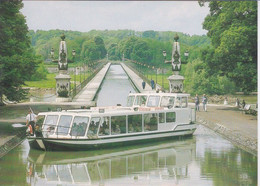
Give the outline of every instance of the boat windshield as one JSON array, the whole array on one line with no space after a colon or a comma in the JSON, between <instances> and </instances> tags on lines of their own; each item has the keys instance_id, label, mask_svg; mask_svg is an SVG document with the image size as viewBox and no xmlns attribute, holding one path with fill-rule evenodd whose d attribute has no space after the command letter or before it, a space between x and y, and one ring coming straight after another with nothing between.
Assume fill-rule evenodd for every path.
<instances>
[{"instance_id":1,"label":"boat windshield","mask_svg":"<svg viewBox=\"0 0 260 186\"><path fill-rule=\"evenodd\" d=\"M182 97L182 102L181 100L182 104L182 108L187 108L188 107L187 98L188 97Z\"/></svg>"},{"instance_id":2,"label":"boat windshield","mask_svg":"<svg viewBox=\"0 0 260 186\"><path fill-rule=\"evenodd\" d=\"M147 98L147 96L136 96L135 103L135 105L144 106L145 106Z\"/></svg>"},{"instance_id":3,"label":"boat windshield","mask_svg":"<svg viewBox=\"0 0 260 186\"><path fill-rule=\"evenodd\" d=\"M158 105L160 100L160 96L150 96L148 100L147 106L150 107L158 107Z\"/></svg>"},{"instance_id":4,"label":"boat windshield","mask_svg":"<svg viewBox=\"0 0 260 186\"><path fill-rule=\"evenodd\" d=\"M133 105L135 96L128 96L127 101L127 107L132 107Z\"/></svg>"},{"instance_id":5,"label":"boat windshield","mask_svg":"<svg viewBox=\"0 0 260 186\"><path fill-rule=\"evenodd\" d=\"M160 106L163 107L170 107L170 108L174 106L175 98L174 96L163 96L161 100Z\"/></svg>"},{"instance_id":6,"label":"boat windshield","mask_svg":"<svg viewBox=\"0 0 260 186\"><path fill-rule=\"evenodd\" d=\"M42 133L44 137L48 137L48 135L50 135L54 134L54 132L58 119L59 116L57 115L48 115L46 118L46 119L43 125L42 132Z\"/></svg>"},{"instance_id":7,"label":"boat windshield","mask_svg":"<svg viewBox=\"0 0 260 186\"><path fill-rule=\"evenodd\" d=\"M177 97L176 99L175 106L177 108L181 108L181 97Z\"/></svg>"}]
</instances>

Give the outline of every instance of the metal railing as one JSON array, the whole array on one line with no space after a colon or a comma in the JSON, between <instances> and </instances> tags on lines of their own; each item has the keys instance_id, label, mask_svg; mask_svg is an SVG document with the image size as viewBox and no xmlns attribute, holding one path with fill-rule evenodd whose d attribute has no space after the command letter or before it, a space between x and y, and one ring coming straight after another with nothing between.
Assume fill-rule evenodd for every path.
<instances>
[{"instance_id":1,"label":"metal railing","mask_svg":"<svg viewBox=\"0 0 260 186\"><path fill-rule=\"evenodd\" d=\"M70 90L70 94L72 99L88 84L96 75L107 63L108 62L101 62L96 64L98 65L92 70L90 71L92 72L90 76L87 77L87 78L74 88Z\"/></svg>"},{"instance_id":2,"label":"metal railing","mask_svg":"<svg viewBox=\"0 0 260 186\"><path fill-rule=\"evenodd\" d=\"M132 61L133 60L127 60L131 63L125 62L127 63L123 63L125 64L140 77L145 81L151 86L151 82L149 78L143 74L141 69L138 70L136 67L137 66L133 64ZM156 86L158 89L158 86L161 91L165 91L164 86L159 85L156 81ZM162 83L164 83L163 81Z\"/></svg>"}]
</instances>

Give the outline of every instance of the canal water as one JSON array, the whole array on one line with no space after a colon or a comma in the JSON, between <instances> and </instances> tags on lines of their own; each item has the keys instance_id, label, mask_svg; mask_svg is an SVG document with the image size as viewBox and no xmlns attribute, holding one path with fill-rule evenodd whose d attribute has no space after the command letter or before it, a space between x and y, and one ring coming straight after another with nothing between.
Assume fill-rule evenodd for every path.
<instances>
[{"instance_id":1,"label":"canal water","mask_svg":"<svg viewBox=\"0 0 260 186\"><path fill-rule=\"evenodd\" d=\"M127 101L127 97L130 92L134 93L137 91L133 87L131 82L121 65L111 65L109 70L103 82L102 87L97 96L97 106L108 106L115 105L119 104L123 106L126 106Z\"/></svg>"},{"instance_id":2,"label":"canal water","mask_svg":"<svg viewBox=\"0 0 260 186\"><path fill-rule=\"evenodd\" d=\"M200 125L199 125L193 136L189 138L184 138L148 144L142 144L133 146L84 152L45 152L31 149L26 140L20 145L5 156L0 159L0 185L112 185L184 185L194 185L202 186L215 185L219 186L232 185L257 185L257 157L235 146L230 142L212 131ZM125 105L125 101L127 94L134 91L129 80L120 66L112 66L110 69L99 93L97 100L99 106L105 106L107 101L112 105L120 104ZM117 91L121 91L125 94L119 94L115 95ZM15 116L11 115L9 117L15 118ZM36 108L40 110L41 106ZM19 116L21 117L21 110Z\"/></svg>"}]
</instances>

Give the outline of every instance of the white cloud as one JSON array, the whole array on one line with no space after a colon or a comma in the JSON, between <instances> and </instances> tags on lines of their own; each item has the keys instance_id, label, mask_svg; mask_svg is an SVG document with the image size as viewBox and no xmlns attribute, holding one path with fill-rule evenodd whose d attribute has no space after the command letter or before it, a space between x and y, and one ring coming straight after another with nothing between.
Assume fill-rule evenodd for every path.
<instances>
[{"instance_id":1,"label":"white cloud","mask_svg":"<svg viewBox=\"0 0 260 186\"><path fill-rule=\"evenodd\" d=\"M131 29L141 31L147 30L170 31L178 31L190 34L204 34L207 32L202 29L202 22L209 11L208 7L199 7L198 2L188 1L183 2L179 1L152 1L148 2L142 1L133 1L135 2L127 1L116 2L110 1L103 2L97 1L86 1L88 2L80 1L24 1L24 7L21 12L26 16L27 24L30 29L36 30L63 29L67 30L88 31L94 29L106 29L110 30L115 29Z\"/></svg>"}]
</instances>

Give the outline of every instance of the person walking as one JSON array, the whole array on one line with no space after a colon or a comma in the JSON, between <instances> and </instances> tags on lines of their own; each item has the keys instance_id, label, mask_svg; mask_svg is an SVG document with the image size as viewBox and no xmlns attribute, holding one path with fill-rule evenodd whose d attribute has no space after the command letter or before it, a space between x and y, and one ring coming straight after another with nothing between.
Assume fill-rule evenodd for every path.
<instances>
[{"instance_id":1,"label":"person walking","mask_svg":"<svg viewBox=\"0 0 260 186\"><path fill-rule=\"evenodd\" d=\"M226 96L224 100L224 105L227 105L228 104L228 100Z\"/></svg>"},{"instance_id":2,"label":"person walking","mask_svg":"<svg viewBox=\"0 0 260 186\"><path fill-rule=\"evenodd\" d=\"M207 98L205 94L203 94L202 101L203 105L203 109L206 113L207 111L207 106L206 108L207 102Z\"/></svg>"},{"instance_id":3,"label":"person walking","mask_svg":"<svg viewBox=\"0 0 260 186\"><path fill-rule=\"evenodd\" d=\"M236 105L235 106L239 108L240 106L240 102L238 98L236 98Z\"/></svg>"},{"instance_id":4,"label":"person walking","mask_svg":"<svg viewBox=\"0 0 260 186\"><path fill-rule=\"evenodd\" d=\"M243 110L246 104L244 99L242 102L242 108Z\"/></svg>"},{"instance_id":5,"label":"person walking","mask_svg":"<svg viewBox=\"0 0 260 186\"><path fill-rule=\"evenodd\" d=\"M31 133L29 134L33 136L35 132L35 128L36 116L32 111L30 108L28 114L26 117L26 125L30 130L29 132Z\"/></svg>"},{"instance_id":6,"label":"person walking","mask_svg":"<svg viewBox=\"0 0 260 186\"><path fill-rule=\"evenodd\" d=\"M151 79L151 85L153 91L155 88L155 83L153 79Z\"/></svg>"},{"instance_id":7,"label":"person walking","mask_svg":"<svg viewBox=\"0 0 260 186\"><path fill-rule=\"evenodd\" d=\"M199 107L200 101L199 103L199 98L198 94L196 94L195 101L195 110L198 111L199 111Z\"/></svg>"},{"instance_id":8,"label":"person walking","mask_svg":"<svg viewBox=\"0 0 260 186\"><path fill-rule=\"evenodd\" d=\"M145 89L146 83L143 79L142 86L142 88Z\"/></svg>"}]
</instances>

